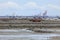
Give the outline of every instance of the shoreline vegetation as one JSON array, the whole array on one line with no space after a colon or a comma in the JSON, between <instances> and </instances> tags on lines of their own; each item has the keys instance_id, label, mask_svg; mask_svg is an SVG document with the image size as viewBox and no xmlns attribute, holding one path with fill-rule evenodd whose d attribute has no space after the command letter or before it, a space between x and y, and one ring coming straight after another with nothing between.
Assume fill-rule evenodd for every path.
<instances>
[{"instance_id":1,"label":"shoreline vegetation","mask_svg":"<svg viewBox=\"0 0 60 40\"><path fill-rule=\"evenodd\" d=\"M41 22L34 22L30 21L27 19L28 20L24 19L22 20L18 19L20 20L17 19L15 20L0 20L0 29L4 30L5 29L9 29L7 30L11 29L15 30L16 29L20 30L18 29L24 29L29 30L33 32L33 34L41 34L46 33L44 34L51 33L56 34L60 34L60 20L41 20ZM56 38L54 37L50 38L53 40ZM59 38L60 39L58 36L57 39ZM30 32L29 31L29 33L30 33ZM14 32L14 34L15 34L15 33ZM18 34L19 34L19 33L18 32Z\"/></svg>"}]
</instances>

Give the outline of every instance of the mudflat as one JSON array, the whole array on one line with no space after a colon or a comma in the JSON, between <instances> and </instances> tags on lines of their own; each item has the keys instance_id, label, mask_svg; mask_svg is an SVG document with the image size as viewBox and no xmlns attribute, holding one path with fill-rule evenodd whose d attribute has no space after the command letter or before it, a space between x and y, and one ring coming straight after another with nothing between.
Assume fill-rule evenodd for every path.
<instances>
[{"instance_id":1,"label":"mudflat","mask_svg":"<svg viewBox=\"0 0 60 40\"><path fill-rule=\"evenodd\" d=\"M60 36L54 36L56 37L51 37L51 39L49 40L60 40Z\"/></svg>"}]
</instances>

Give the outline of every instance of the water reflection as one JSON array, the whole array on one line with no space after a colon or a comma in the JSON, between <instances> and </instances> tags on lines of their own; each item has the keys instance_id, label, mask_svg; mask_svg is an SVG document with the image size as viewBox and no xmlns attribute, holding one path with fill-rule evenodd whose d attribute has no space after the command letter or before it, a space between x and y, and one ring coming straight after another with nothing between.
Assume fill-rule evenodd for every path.
<instances>
[{"instance_id":1,"label":"water reflection","mask_svg":"<svg viewBox=\"0 0 60 40\"><path fill-rule=\"evenodd\" d=\"M60 36L60 34L53 34L52 32L50 35L49 33L43 33L43 34L34 34L34 33L32 33L32 31L26 30L25 29L13 30L12 28L11 30L5 29L5 30L0 30L0 34L2 31L3 33L8 33L8 34L5 35L5 34L4 35L2 34L2 35L0 35L0 40L48 40L50 37L53 37L53 36ZM16 35L13 35L12 33L16 33ZM24 34L26 32L26 33L30 33L30 34ZM12 32L11 35L9 33ZM22 34L20 34L22 32ZM17 33L19 33L18 35ZM16 32L17 32L17 33Z\"/></svg>"}]
</instances>

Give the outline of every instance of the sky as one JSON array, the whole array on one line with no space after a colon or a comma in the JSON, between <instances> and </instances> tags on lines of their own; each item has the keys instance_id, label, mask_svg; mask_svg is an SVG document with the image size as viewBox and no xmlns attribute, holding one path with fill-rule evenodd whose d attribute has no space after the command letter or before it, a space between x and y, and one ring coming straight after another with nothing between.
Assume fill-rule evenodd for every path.
<instances>
[{"instance_id":1,"label":"sky","mask_svg":"<svg viewBox=\"0 0 60 40\"><path fill-rule=\"evenodd\" d=\"M0 0L0 16L8 16L12 15L13 17L13 15L18 16L30 16L39 15L43 15L44 11L47 10L47 14L45 15L50 16L60 16L60 0Z\"/></svg>"}]
</instances>

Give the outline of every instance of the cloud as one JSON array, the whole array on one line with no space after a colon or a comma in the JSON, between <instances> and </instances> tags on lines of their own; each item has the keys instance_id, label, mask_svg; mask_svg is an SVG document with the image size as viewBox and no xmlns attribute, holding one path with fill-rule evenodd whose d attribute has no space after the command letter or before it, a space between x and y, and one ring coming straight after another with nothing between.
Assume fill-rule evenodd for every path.
<instances>
[{"instance_id":1,"label":"cloud","mask_svg":"<svg viewBox=\"0 0 60 40\"><path fill-rule=\"evenodd\" d=\"M51 9L56 10L60 10L60 6L52 4L46 4L48 5L43 5L38 7L42 10L53 10Z\"/></svg>"},{"instance_id":2,"label":"cloud","mask_svg":"<svg viewBox=\"0 0 60 40\"><path fill-rule=\"evenodd\" d=\"M33 2L27 2L26 4L22 4L22 6L14 2L8 2L10 1L4 3L0 3L0 8L9 8L19 10L31 9L36 9L45 10L45 7L43 6L39 6L37 3Z\"/></svg>"},{"instance_id":3,"label":"cloud","mask_svg":"<svg viewBox=\"0 0 60 40\"><path fill-rule=\"evenodd\" d=\"M13 9L20 10L32 9L43 10L56 9L60 10L60 6L55 5L51 4L44 5L40 6L35 2L27 2L26 4L22 4L22 6L18 4L15 2L8 2L10 1L4 3L0 3L0 8L9 8Z\"/></svg>"},{"instance_id":4,"label":"cloud","mask_svg":"<svg viewBox=\"0 0 60 40\"><path fill-rule=\"evenodd\" d=\"M55 9L56 9L60 10L60 6L51 4L48 4L48 7Z\"/></svg>"},{"instance_id":5,"label":"cloud","mask_svg":"<svg viewBox=\"0 0 60 40\"><path fill-rule=\"evenodd\" d=\"M34 8L38 6L37 5L35 2L29 2L24 5L24 6L33 8L34 6Z\"/></svg>"},{"instance_id":6,"label":"cloud","mask_svg":"<svg viewBox=\"0 0 60 40\"><path fill-rule=\"evenodd\" d=\"M33 2L29 2L23 5L23 9L34 9L45 10L45 7L43 6L39 6L37 3Z\"/></svg>"},{"instance_id":7,"label":"cloud","mask_svg":"<svg viewBox=\"0 0 60 40\"><path fill-rule=\"evenodd\" d=\"M7 2L7 6L10 7L18 7L20 6L16 3L12 2Z\"/></svg>"},{"instance_id":8,"label":"cloud","mask_svg":"<svg viewBox=\"0 0 60 40\"><path fill-rule=\"evenodd\" d=\"M0 8L12 8L13 10L13 8L17 9L21 9L21 6L14 2L7 2L3 3L0 3Z\"/></svg>"}]
</instances>

